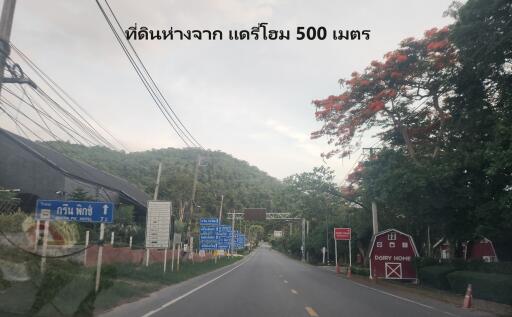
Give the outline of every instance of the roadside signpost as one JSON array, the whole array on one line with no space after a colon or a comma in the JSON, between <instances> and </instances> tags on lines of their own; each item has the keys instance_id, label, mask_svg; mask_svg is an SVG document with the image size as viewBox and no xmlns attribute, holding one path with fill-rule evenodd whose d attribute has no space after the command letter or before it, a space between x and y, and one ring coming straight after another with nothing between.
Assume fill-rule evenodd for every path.
<instances>
[{"instance_id":1,"label":"roadside signpost","mask_svg":"<svg viewBox=\"0 0 512 317\"><path fill-rule=\"evenodd\" d=\"M221 250L225 251L229 249L230 248L231 230L231 226L229 225L220 225L218 228L217 234L218 246L218 250Z\"/></svg>"},{"instance_id":2,"label":"roadside signpost","mask_svg":"<svg viewBox=\"0 0 512 317\"><path fill-rule=\"evenodd\" d=\"M149 265L150 248L163 248L167 249L169 245L170 224L171 218L171 202L167 201L160 201L152 200L147 202L147 206L146 235L145 239L146 241L146 261L145 266Z\"/></svg>"},{"instance_id":3,"label":"roadside signpost","mask_svg":"<svg viewBox=\"0 0 512 317\"><path fill-rule=\"evenodd\" d=\"M199 249L207 251L216 251L220 250L224 251L233 248L231 251L245 248L246 236L237 230L233 230L231 225L219 225L219 222L217 218L204 218L200 220L200 232L199 239L200 237Z\"/></svg>"},{"instance_id":4,"label":"roadside signpost","mask_svg":"<svg viewBox=\"0 0 512 317\"><path fill-rule=\"evenodd\" d=\"M337 242L338 240L342 240L349 241L349 267L347 273L350 277L351 267L351 228L334 228L334 232L335 252L335 258L336 272L339 273L338 259L337 246Z\"/></svg>"},{"instance_id":5,"label":"roadside signpost","mask_svg":"<svg viewBox=\"0 0 512 317\"><path fill-rule=\"evenodd\" d=\"M171 266L171 272L175 271L174 270L174 260L175 248L176 244L180 245L181 243L181 234L175 233L173 235L172 243L172 247ZM178 267L179 265L179 253L178 255Z\"/></svg>"},{"instance_id":6,"label":"roadside signpost","mask_svg":"<svg viewBox=\"0 0 512 317\"><path fill-rule=\"evenodd\" d=\"M67 221L88 222L113 223L114 207L113 203L109 202L85 201L71 201L49 200L37 200L35 220L50 220Z\"/></svg>"},{"instance_id":7,"label":"roadside signpost","mask_svg":"<svg viewBox=\"0 0 512 317\"><path fill-rule=\"evenodd\" d=\"M44 233L42 254L41 263L41 271L44 272L46 260L46 254L48 242L49 221L71 221L95 223L101 223L100 228L100 242L98 251L95 289L96 293L99 289L102 261L103 246L105 223L112 223L114 219L114 205L112 202L90 201L73 201L51 200L37 200L36 205L35 219L39 221L43 220L45 224Z\"/></svg>"},{"instance_id":8,"label":"roadside signpost","mask_svg":"<svg viewBox=\"0 0 512 317\"><path fill-rule=\"evenodd\" d=\"M199 250L204 250L213 251L217 250L218 246L218 239L217 235L219 220L218 218L201 218L200 223Z\"/></svg>"}]
</instances>

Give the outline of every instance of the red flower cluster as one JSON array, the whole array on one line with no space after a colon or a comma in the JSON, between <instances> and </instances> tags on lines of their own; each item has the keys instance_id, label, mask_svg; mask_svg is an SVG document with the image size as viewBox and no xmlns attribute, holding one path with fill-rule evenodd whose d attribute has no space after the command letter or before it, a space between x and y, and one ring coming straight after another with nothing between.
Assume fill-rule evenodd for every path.
<instances>
[{"instance_id":1,"label":"red flower cluster","mask_svg":"<svg viewBox=\"0 0 512 317\"><path fill-rule=\"evenodd\" d=\"M449 43L447 39L443 39L445 40L430 42L427 46L427 50L430 51L437 51L446 47Z\"/></svg>"},{"instance_id":2,"label":"red flower cluster","mask_svg":"<svg viewBox=\"0 0 512 317\"><path fill-rule=\"evenodd\" d=\"M369 106L369 109L373 111L373 112L377 112L385 108L385 104L384 102L380 100L376 100L376 101L371 102Z\"/></svg>"}]
</instances>

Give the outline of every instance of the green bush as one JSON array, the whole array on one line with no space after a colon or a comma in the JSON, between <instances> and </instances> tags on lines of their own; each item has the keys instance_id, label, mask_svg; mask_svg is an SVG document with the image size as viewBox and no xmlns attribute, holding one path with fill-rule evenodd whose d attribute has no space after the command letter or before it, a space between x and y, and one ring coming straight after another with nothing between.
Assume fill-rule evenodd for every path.
<instances>
[{"instance_id":1,"label":"green bush","mask_svg":"<svg viewBox=\"0 0 512 317\"><path fill-rule=\"evenodd\" d=\"M18 211L16 211L16 212L4 214L0 214L0 229L4 232L22 232L23 229L22 226L23 223L28 216L28 215L22 212Z\"/></svg>"},{"instance_id":2,"label":"green bush","mask_svg":"<svg viewBox=\"0 0 512 317\"><path fill-rule=\"evenodd\" d=\"M354 266L351 268L351 272L354 274L366 276L368 276L370 275L370 271L369 268L364 267L360 267Z\"/></svg>"},{"instance_id":3,"label":"green bush","mask_svg":"<svg viewBox=\"0 0 512 317\"><path fill-rule=\"evenodd\" d=\"M439 262L437 259L430 257L415 257L413 261L414 261L414 264L417 270L424 267L431 266L439 264Z\"/></svg>"},{"instance_id":4,"label":"green bush","mask_svg":"<svg viewBox=\"0 0 512 317\"><path fill-rule=\"evenodd\" d=\"M418 270L420 282L433 287L441 289L448 290L450 289L450 285L446 277L450 273L455 271L456 267L453 265L436 265L430 266L423 267Z\"/></svg>"},{"instance_id":5,"label":"green bush","mask_svg":"<svg viewBox=\"0 0 512 317\"><path fill-rule=\"evenodd\" d=\"M466 263L466 270L487 273L508 274L512 274L512 262L498 262L488 263L481 261L471 261Z\"/></svg>"},{"instance_id":6,"label":"green bush","mask_svg":"<svg viewBox=\"0 0 512 317\"><path fill-rule=\"evenodd\" d=\"M446 275L452 290L457 293L464 294L468 284L472 284L473 292L473 296L476 298L494 301L506 304L512 304L512 275L504 274L487 273L467 271L457 271Z\"/></svg>"}]
</instances>

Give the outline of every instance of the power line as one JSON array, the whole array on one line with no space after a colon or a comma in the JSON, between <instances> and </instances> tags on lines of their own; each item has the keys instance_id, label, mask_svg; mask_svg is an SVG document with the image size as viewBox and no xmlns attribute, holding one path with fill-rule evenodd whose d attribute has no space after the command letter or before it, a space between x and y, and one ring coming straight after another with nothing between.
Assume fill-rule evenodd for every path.
<instances>
[{"instance_id":1,"label":"power line","mask_svg":"<svg viewBox=\"0 0 512 317\"><path fill-rule=\"evenodd\" d=\"M149 73L147 69L132 45L127 40L129 47L135 56L135 59L122 39L108 15L98 0L95 0L98 6L116 39L141 81L160 111L164 116L174 131L186 146L190 146L191 145L202 148L202 147L186 128L163 96L163 95ZM122 28L112 9L106 1L107 5L111 14L114 18L116 23L122 32Z\"/></svg>"},{"instance_id":2,"label":"power line","mask_svg":"<svg viewBox=\"0 0 512 317\"><path fill-rule=\"evenodd\" d=\"M155 88L161 98L164 102L167 107L171 112L183 128L193 141L194 144L201 148L203 148L201 145L194 137L182 122L170 105L165 97L160 90L156 83L140 58L137 52L129 40L127 42L131 49L134 53L137 59L143 68L149 79ZM123 29L120 23L108 2L108 0L104 0L117 25L120 31L123 32Z\"/></svg>"},{"instance_id":3,"label":"power line","mask_svg":"<svg viewBox=\"0 0 512 317\"><path fill-rule=\"evenodd\" d=\"M85 117L86 116L91 120L114 140L119 145L125 150L127 150L126 146L120 141L85 109L46 73L23 52L12 43L10 43L11 46L17 54L46 84L71 110L78 115L81 121L85 122L89 129L102 141L101 143L111 148L117 148L104 137L94 127ZM79 108L84 114L84 115L78 110Z\"/></svg>"}]
</instances>

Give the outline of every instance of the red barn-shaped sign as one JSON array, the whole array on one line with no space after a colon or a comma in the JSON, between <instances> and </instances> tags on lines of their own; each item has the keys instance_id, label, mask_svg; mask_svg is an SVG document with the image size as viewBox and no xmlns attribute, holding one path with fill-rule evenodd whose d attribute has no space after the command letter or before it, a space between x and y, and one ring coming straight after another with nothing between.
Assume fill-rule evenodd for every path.
<instances>
[{"instance_id":1,"label":"red barn-shaped sign","mask_svg":"<svg viewBox=\"0 0 512 317\"><path fill-rule=\"evenodd\" d=\"M394 229L390 229L379 232L373 239L369 255L370 259L370 278L397 279L417 279L417 276L413 261L414 257L418 257L418 253L411 236Z\"/></svg>"},{"instance_id":2,"label":"red barn-shaped sign","mask_svg":"<svg viewBox=\"0 0 512 317\"><path fill-rule=\"evenodd\" d=\"M482 238L467 242L466 251L466 256L465 254L466 259L473 260L482 260L486 262L499 262L494 248L492 243L493 242L483 236Z\"/></svg>"}]
</instances>

